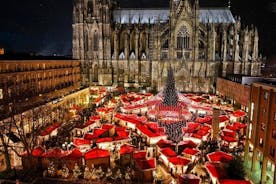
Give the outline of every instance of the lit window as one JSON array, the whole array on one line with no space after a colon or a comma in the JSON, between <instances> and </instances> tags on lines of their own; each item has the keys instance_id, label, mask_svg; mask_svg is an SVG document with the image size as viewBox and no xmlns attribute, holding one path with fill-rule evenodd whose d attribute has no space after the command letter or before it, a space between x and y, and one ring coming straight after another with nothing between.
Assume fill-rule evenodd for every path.
<instances>
[{"instance_id":1,"label":"lit window","mask_svg":"<svg viewBox=\"0 0 276 184\"><path fill-rule=\"evenodd\" d=\"M251 106L250 119L251 122L253 120L254 110L254 103L252 101Z\"/></svg>"},{"instance_id":2,"label":"lit window","mask_svg":"<svg viewBox=\"0 0 276 184\"><path fill-rule=\"evenodd\" d=\"M249 140L251 138L252 134L252 123L250 123L249 126Z\"/></svg>"},{"instance_id":3,"label":"lit window","mask_svg":"<svg viewBox=\"0 0 276 184\"><path fill-rule=\"evenodd\" d=\"M276 112L274 112L274 121L276 121Z\"/></svg>"},{"instance_id":4,"label":"lit window","mask_svg":"<svg viewBox=\"0 0 276 184\"><path fill-rule=\"evenodd\" d=\"M264 97L265 100L269 99L268 98L268 92L265 92Z\"/></svg>"},{"instance_id":5,"label":"lit window","mask_svg":"<svg viewBox=\"0 0 276 184\"><path fill-rule=\"evenodd\" d=\"M276 138L276 130L274 128L272 131L272 136L275 140Z\"/></svg>"},{"instance_id":6,"label":"lit window","mask_svg":"<svg viewBox=\"0 0 276 184\"><path fill-rule=\"evenodd\" d=\"M265 129L265 123L261 123L261 130L264 131Z\"/></svg>"},{"instance_id":7,"label":"lit window","mask_svg":"<svg viewBox=\"0 0 276 184\"><path fill-rule=\"evenodd\" d=\"M259 146L262 147L263 147L263 139L261 137L259 140Z\"/></svg>"}]
</instances>

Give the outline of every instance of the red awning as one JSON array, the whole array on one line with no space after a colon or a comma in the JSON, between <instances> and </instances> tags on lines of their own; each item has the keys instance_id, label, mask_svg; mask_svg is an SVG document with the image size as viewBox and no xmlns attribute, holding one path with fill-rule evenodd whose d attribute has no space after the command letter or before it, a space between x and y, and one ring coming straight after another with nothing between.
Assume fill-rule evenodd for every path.
<instances>
[{"instance_id":1,"label":"red awning","mask_svg":"<svg viewBox=\"0 0 276 184\"><path fill-rule=\"evenodd\" d=\"M54 123L54 124L46 128L45 130L41 131L40 135L43 136L49 135L50 133L59 127L60 127L61 123Z\"/></svg>"},{"instance_id":2,"label":"red awning","mask_svg":"<svg viewBox=\"0 0 276 184\"><path fill-rule=\"evenodd\" d=\"M246 115L246 113L245 112L241 110L238 110L233 112L233 116L238 117L242 117Z\"/></svg>"},{"instance_id":3,"label":"red awning","mask_svg":"<svg viewBox=\"0 0 276 184\"><path fill-rule=\"evenodd\" d=\"M185 148L183 151L183 153L191 155L195 155L200 152L199 151L199 150L191 148Z\"/></svg>"},{"instance_id":4,"label":"red awning","mask_svg":"<svg viewBox=\"0 0 276 184\"><path fill-rule=\"evenodd\" d=\"M37 147L33 149L31 154L32 154L33 157L40 157L45 153L45 149L40 146Z\"/></svg>"},{"instance_id":5,"label":"red awning","mask_svg":"<svg viewBox=\"0 0 276 184\"><path fill-rule=\"evenodd\" d=\"M64 157L63 159L70 160L77 160L82 158L82 152L78 149L76 148L72 150L70 154Z\"/></svg>"},{"instance_id":6,"label":"red awning","mask_svg":"<svg viewBox=\"0 0 276 184\"><path fill-rule=\"evenodd\" d=\"M220 115L219 118L220 122L224 122L229 120L229 117L225 115Z\"/></svg>"},{"instance_id":7,"label":"red awning","mask_svg":"<svg viewBox=\"0 0 276 184\"><path fill-rule=\"evenodd\" d=\"M129 153L133 153L134 149L135 148L131 145L125 144L124 145L120 147L120 155L129 154Z\"/></svg>"},{"instance_id":8,"label":"red awning","mask_svg":"<svg viewBox=\"0 0 276 184\"><path fill-rule=\"evenodd\" d=\"M167 157L175 157L178 155L170 148L165 148L161 150L161 153L165 155Z\"/></svg>"},{"instance_id":9,"label":"red awning","mask_svg":"<svg viewBox=\"0 0 276 184\"><path fill-rule=\"evenodd\" d=\"M232 155L221 151L216 151L218 152L215 152L207 154L207 156L209 160L209 161L216 162L228 162L232 160L233 158L233 156Z\"/></svg>"},{"instance_id":10,"label":"red awning","mask_svg":"<svg viewBox=\"0 0 276 184\"><path fill-rule=\"evenodd\" d=\"M183 157L171 157L173 158L168 158L169 162L175 165L179 165L184 166L188 165L191 161Z\"/></svg>"},{"instance_id":11,"label":"red awning","mask_svg":"<svg viewBox=\"0 0 276 184\"><path fill-rule=\"evenodd\" d=\"M136 162L138 166L141 170L146 170L155 169L156 165L156 163L155 159L145 160L147 159L138 159L140 160L136 160Z\"/></svg>"},{"instance_id":12,"label":"red awning","mask_svg":"<svg viewBox=\"0 0 276 184\"><path fill-rule=\"evenodd\" d=\"M145 159L146 157L146 151L138 151L133 153L133 158L137 160L138 159Z\"/></svg>"},{"instance_id":13,"label":"red awning","mask_svg":"<svg viewBox=\"0 0 276 184\"><path fill-rule=\"evenodd\" d=\"M211 175L216 178L219 178L220 174L219 176L219 173L216 168L212 163L208 162L207 162L205 166L207 170L210 174Z\"/></svg>"},{"instance_id":14,"label":"red awning","mask_svg":"<svg viewBox=\"0 0 276 184\"><path fill-rule=\"evenodd\" d=\"M110 156L110 154L108 150L98 149L100 148L96 148L91 150L87 152L86 152L84 156L85 160L95 159L98 158L105 158Z\"/></svg>"},{"instance_id":15,"label":"red awning","mask_svg":"<svg viewBox=\"0 0 276 184\"><path fill-rule=\"evenodd\" d=\"M60 158L65 156L69 154L68 152L64 151L60 148L53 148L55 149L51 149L46 152L43 154L42 153L42 157L49 158Z\"/></svg>"},{"instance_id":16,"label":"red awning","mask_svg":"<svg viewBox=\"0 0 276 184\"><path fill-rule=\"evenodd\" d=\"M86 145L91 145L91 141L87 139L79 138L74 138L73 140L73 144L77 146Z\"/></svg>"},{"instance_id":17,"label":"red awning","mask_svg":"<svg viewBox=\"0 0 276 184\"><path fill-rule=\"evenodd\" d=\"M97 139L96 143L110 142L114 141L113 140L113 138L109 137L104 137L106 138L101 138Z\"/></svg>"},{"instance_id":18,"label":"red awning","mask_svg":"<svg viewBox=\"0 0 276 184\"><path fill-rule=\"evenodd\" d=\"M238 140L236 138L227 136L221 136L222 140L229 142L237 142Z\"/></svg>"},{"instance_id":19,"label":"red awning","mask_svg":"<svg viewBox=\"0 0 276 184\"><path fill-rule=\"evenodd\" d=\"M237 134L233 131L228 131L224 130L223 133L224 136L233 137L237 136L235 135Z\"/></svg>"},{"instance_id":20,"label":"red awning","mask_svg":"<svg viewBox=\"0 0 276 184\"><path fill-rule=\"evenodd\" d=\"M189 147L190 148L196 148L197 146L197 144L190 140L186 141L182 141L177 145L182 146L185 148Z\"/></svg>"},{"instance_id":21,"label":"red awning","mask_svg":"<svg viewBox=\"0 0 276 184\"><path fill-rule=\"evenodd\" d=\"M161 139L161 140L158 141L157 144L158 147L161 148L171 147L172 146L172 142L170 141Z\"/></svg>"}]
</instances>

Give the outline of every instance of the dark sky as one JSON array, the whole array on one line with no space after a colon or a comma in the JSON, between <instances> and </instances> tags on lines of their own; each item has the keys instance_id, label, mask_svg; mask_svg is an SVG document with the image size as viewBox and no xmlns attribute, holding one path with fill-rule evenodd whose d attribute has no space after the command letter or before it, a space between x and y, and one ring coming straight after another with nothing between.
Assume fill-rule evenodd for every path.
<instances>
[{"instance_id":1,"label":"dark sky","mask_svg":"<svg viewBox=\"0 0 276 184\"><path fill-rule=\"evenodd\" d=\"M71 55L71 42L72 32L71 28L72 16L72 0L6 0L1 2L0 11L0 46L3 46L9 50L12 50L18 52L32 52L44 55L50 55L54 54L61 55ZM261 51L266 55L270 55L276 52L276 13L272 13L272 7L270 3L274 0L232 0L232 5L231 9L234 15L240 15L243 22L249 25L254 24L258 26L260 33ZM134 7L138 2L148 5L160 4L160 6L164 6L169 0L142 0L138 1L130 0L120 0L122 6L126 3L132 3ZM201 5L219 6L227 5L227 0L201 0Z\"/></svg>"}]
</instances>

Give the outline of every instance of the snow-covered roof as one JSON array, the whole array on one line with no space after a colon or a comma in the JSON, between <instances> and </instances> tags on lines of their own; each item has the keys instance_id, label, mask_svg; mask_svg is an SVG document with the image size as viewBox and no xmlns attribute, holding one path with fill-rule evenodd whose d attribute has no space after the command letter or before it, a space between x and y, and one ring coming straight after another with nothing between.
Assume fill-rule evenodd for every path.
<instances>
[{"instance_id":1,"label":"snow-covered roof","mask_svg":"<svg viewBox=\"0 0 276 184\"><path fill-rule=\"evenodd\" d=\"M125 24L129 23L133 24L141 22L142 24L147 23L153 24L157 22L164 22L168 21L169 17L169 9L118 9L113 11L113 18L116 23ZM199 21L202 23L235 23L235 20L230 10L226 8L217 8L215 9L200 9L199 12Z\"/></svg>"}]
</instances>

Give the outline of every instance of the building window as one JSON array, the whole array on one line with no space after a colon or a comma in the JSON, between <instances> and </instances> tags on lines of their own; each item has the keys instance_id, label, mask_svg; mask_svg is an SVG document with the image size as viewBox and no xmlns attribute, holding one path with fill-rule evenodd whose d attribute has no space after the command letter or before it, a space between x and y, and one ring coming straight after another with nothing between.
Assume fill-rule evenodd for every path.
<instances>
[{"instance_id":1,"label":"building window","mask_svg":"<svg viewBox=\"0 0 276 184\"><path fill-rule=\"evenodd\" d=\"M251 139L252 133L252 123L250 123L249 126L249 139Z\"/></svg>"},{"instance_id":2,"label":"building window","mask_svg":"<svg viewBox=\"0 0 276 184\"><path fill-rule=\"evenodd\" d=\"M276 139L276 130L274 128L272 131L272 138Z\"/></svg>"},{"instance_id":3,"label":"building window","mask_svg":"<svg viewBox=\"0 0 276 184\"><path fill-rule=\"evenodd\" d=\"M251 106L250 117L250 121L253 121L254 109L254 103L252 101Z\"/></svg>"},{"instance_id":4,"label":"building window","mask_svg":"<svg viewBox=\"0 0 276 184\"><path fill-rule=\"evenodd\" d=\"M94 34L94 40L93 47L94 51L98 51L98 46L99 42L98 39L98 35L96 31Z\"/></svg>"},{"instance_id":5,"label":"building window","mask_svg":"<svg viewBox=\"0 0 276 184\"><path fill-rule=\"evenodd\" d=\"M276 112L274 112L274 121L276 121Z\"/></svg>"},{"instance_id":6,"label":"building window","mask_svg":"<svg viewBox=\"0 0 276 184\"><path fill-rule=\"evenodd\" d=\"M273 158L275 155L275 148L271 146L270 149L270 154Z\"/></svg>"},{"instance_id":7,"label":"building window","mask_svg":"<svg viewBox=\"0 0 276 184\"><path fill-rule=\"evenodd\" d=\"M261 123L261 130L264 131L266 126L265 127L265 123Z\"/></svg>"},{"instance_id":8,"label":"building window","mask_svg":"<svg viewBox=\"0 0 276 184\"><path fill-rule=\"evenodd\" d=\"M259 140L259 146L262 147L263 147L263 139L261 137Z\"/></svg>"},{"instance_id":9,"label":"building window","mask_svg":"<svg viewBox=\"0 0 276 184\"><path fill-rule=\"evenodd\" d=\"M177 35L177 49L186 49L190 48L190 35L186 26L182 26L179 31Z\"/></svg>"},{"instance_id":10,"label":"building window","mask_svg":"<svg viewBox=\"0 0 276 184\"><path fill-rule=\"evenodd\" d=\"M268 98L269 93L267 92L265 92L264 95L264 99L267 100Z\"/></svg>"}]
</instances>

